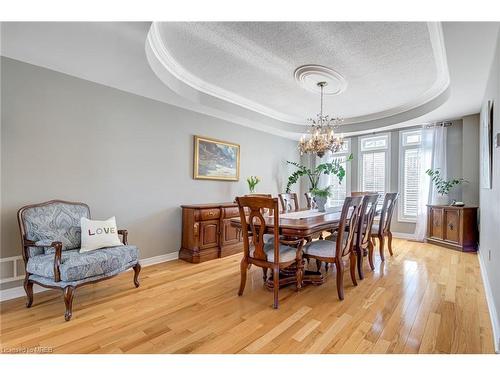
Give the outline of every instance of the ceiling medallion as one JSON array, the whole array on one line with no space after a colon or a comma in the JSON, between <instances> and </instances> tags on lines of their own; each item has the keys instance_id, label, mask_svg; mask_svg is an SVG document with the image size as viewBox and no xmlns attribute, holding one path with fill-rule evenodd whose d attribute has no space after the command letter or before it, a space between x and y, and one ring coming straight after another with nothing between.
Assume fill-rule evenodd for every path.
<instances>
[{"instance_id":1,"label":"ceiling medallion","mask_svg":"<svg viewBox=\"0 0 500 375\"><path fill-rule=\"evenodd\" d=\"M316 119L307 119L311 123L308 137L304 135L300 138L299 146L300 154L308 153L315 154L320 158L324 156L327 151L336 152L340 150L344 144L343 135L337 136L334 132L343 121L343 118L335 117L330 118L329 115L323 115L323 101L324 89L329 83L322 81L317 83L321 94L320 111Z\"/></svg>"},{"instance_id":2,"label":"ceiling medallion","mask_svg":"<svg viewBox=\"0 0 500 375\"><path fill-rule=\"evenodd\" d=\"M343 92L347 86L347 81L340 73L330 68L320 65L309 64L298 67L294 72L294 78L303 88L311 92L320 93L320 88L317 83L320 82L326 82L323 92L324 95L337 95Z\"/></svg>"}]
</instances>

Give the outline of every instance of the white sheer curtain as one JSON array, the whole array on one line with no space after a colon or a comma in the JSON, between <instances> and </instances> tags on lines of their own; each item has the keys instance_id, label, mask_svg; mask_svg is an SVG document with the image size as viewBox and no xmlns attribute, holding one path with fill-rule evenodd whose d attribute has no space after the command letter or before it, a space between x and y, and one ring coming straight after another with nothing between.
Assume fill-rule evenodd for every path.
<instances>
[{"instance_id":1,"label":"white sheer curtain","mask_svg":"<svg viewBox=\"0 0 500 375\"><path fill-rule=\"evenodd\" d=\"M447 141L447 127L440 125L442 126L434 126L434 144L432 158L432 169L440 169L440 174L443 179L447 179L447 151L446 147ZM442 204L442 197L439 196L434 186L431 184L431 193L429 201L433 204Z\"/></svg>"},{"instance_id":2,"label":"white sheer curtain","mask_svg":"<svg viewBox=\"0 0 500 375\"><path fill-rule=\"evenodd\" d=\"M419 191L417 209L417 215L415 233L415 239L418 241L423 241L425 237L427 229L427 206L428 202L437 203L438 196L434 188L431 183L430 177L425 172L430 168L434 169L439 168L444 179L446 176L446 166L447 162L446 157L446 127L442 126L435 126L431 128L424 127L422 130L422 138L419 169L420 177Z\"/></svg>"}]
</instances>

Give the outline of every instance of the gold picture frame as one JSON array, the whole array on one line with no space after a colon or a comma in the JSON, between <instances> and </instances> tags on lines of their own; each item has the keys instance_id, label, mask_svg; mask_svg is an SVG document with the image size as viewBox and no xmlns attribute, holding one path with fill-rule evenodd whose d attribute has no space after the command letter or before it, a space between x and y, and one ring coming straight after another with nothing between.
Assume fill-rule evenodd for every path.
<instances>
[{"instance_id":1,"label":"gold picture frame","mask_svg":"<svg viewBox=\"0 0 500 375\"><path fill-rule=\"evenodd\" d=\"M233 143L211 138L194 135L193 179L211 180L238 181L240 174L240 145Z\"/></svg>"}]
</instances>

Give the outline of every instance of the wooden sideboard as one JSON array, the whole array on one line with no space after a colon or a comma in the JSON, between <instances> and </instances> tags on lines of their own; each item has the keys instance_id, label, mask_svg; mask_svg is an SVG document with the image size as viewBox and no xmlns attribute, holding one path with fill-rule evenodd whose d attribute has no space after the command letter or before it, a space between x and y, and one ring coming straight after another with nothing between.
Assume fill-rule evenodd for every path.
<instances>
[{"instance_id":1,"label":"wooden sideboard","mask_svg":"<svg viewBox=\"0 0 500 375\"><path fill-rule=\"evenodd\" d=\"M239 216L239 211L236 203L218 203L216 204L182 205L182 243L179 252L179 258L192 263L198 263L234 254L243 251L243 247L241 241L240 231L231 225L230 219Z\"/></svg>"},{"instance_id":2,"label":"wooden sideboard","mask_svg":"<svg viewBox=\"0 0 500 375\"><path fill-rule=\"evenodd\" d=\"M427 241L436 244L467 252L472 252L477 251L478 240L477 217L477 207L468 207L470 206L461 207L441 205L428 205L428 216Z\"/></svg>"}]
</instances>

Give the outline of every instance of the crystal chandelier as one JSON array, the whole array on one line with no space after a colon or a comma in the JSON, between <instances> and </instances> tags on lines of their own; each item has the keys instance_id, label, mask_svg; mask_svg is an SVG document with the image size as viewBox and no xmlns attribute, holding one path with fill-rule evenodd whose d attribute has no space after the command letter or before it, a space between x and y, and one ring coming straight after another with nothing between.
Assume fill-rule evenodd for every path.
<instances>
[{"instance_id":1,"label":"crystal chandelier","mask_svg":"<svg viewBox=\"0 0 500 375\"><path fill-rule=\"evenodd\" d=\"M315 154L319 157L323 157L327 151L336 152L340 150L344 143L342 135L338 136L334 132L344 120L339 117L331 118L327 115L323 115L323 90L326 85L327 87L327 82L319 82L316 84L320 87L321 93L320 113L318 114L316 119L307 119L310 123L309 135L307 136L303 135L300 140L299 145L300 154L308 153Z\"/></svg>"}]
</instances>

